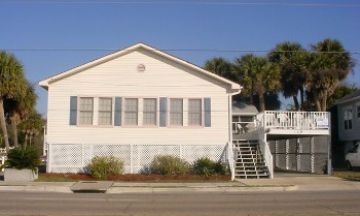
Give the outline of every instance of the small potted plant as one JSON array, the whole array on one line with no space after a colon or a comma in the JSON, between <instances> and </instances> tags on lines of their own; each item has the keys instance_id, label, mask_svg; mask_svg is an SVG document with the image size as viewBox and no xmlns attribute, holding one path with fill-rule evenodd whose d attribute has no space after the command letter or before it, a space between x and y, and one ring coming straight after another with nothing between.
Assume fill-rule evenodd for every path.
<instances>
[{"instance_id":1,"label":"small potted plant","mask_svg":"<svg viewBox=\"0 0 360 216\"><path fill-rule=\"evenodd\" d=\"M17 147L9 151L7 157L7 161L5 162L4 177L4 181L35 181L38 177L38 166L41 164L39 151L35 148L31 146L25 147Z\"/></svg>"}]
</instances>

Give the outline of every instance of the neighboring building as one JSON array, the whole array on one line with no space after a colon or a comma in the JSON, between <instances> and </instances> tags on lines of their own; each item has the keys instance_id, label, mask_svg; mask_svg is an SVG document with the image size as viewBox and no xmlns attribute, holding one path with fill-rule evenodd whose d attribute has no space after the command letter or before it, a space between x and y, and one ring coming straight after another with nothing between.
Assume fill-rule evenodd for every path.
<instances>
[{"instance_id":1,"label":"neighboring building","mask_svg":"<svg viewBox=\"0 0 360 216\"><path fill-rule=\"evenodd\" d=\"M135 45L43 80L38 84L48 91L48 102L46 142L48 149L47 172L83 172L92 157L99 155L113 155L120 158L125 162L125 173L137 173L147 166L156 155L167 154L179 156L191 162L201 157L208 157L215 160L227 160L227 146L231 147L232 141L231 107L232 95L240 93L240 85L173 56L141 43Z\"/></svg>"},{"instance_id":2,"label":"neighboring building","mask_svg":"<svg viewBox=\"0 0 360 216\"><path fill-rule=\"evenodd\" d=\"M234 101L233 103L232 112L233 129L234 137L235 138L240 134L246 133L252 130L256 127L256 117L258 113L258 112L257 108L253 105L251 105L241 102Z\"/></svg>"},{"instance_id":3,"label":"neighboring building","mask_svg":"<svg viewBox=\"0 0 360 216\"><path fill-rule=\"evenodd\" d=\"M333 142L333 153L337 158L337 165L342 166L344 161L344 157L346 153L353 149L354 145L360 144L360 90L358 90L353 93L346 96L336 101L335 105L332 109L334 127L333 134L334 137Z\"/></svg>"}]
</instances>

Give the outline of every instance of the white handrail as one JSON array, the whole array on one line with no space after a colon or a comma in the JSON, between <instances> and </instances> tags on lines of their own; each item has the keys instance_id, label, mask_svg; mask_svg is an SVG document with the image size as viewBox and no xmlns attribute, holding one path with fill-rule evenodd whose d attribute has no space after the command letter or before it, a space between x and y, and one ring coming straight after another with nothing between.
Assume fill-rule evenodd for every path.
<instances>
[{"instance_id":1,"label":"white handrail","mask_svg":"<svg viewBox=\"0 0 360 216\"><path fill-rule=\"evenodd\" d=\"M259 114L257 119L264 128L269 128L292 129L323 129L328 130L330 127L330 112L315 112L293 111L266 111L263 113Z\"/></svg>"},{"instance_id":2,"label":"white handrail","mask_svg":"<svg viewBox=\"0 0 360 216\"><path fill-rule=\"evenodd\" d=\"M259 138L259 144L260 150L264 157L264 161L266 166L268 167L269 175L270 178L273 178L274 174L273 163L273 156L270 149L269 145L267 141L265 132L263 130L259 130L259 134L258 132Z\"/></svg>"}]
</instances>

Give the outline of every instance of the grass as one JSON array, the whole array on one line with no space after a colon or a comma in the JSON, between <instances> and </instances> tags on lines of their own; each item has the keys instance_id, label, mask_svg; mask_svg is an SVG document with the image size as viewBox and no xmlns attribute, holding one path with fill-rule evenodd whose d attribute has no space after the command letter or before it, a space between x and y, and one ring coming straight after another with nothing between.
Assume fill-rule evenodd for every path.
<instances>
[{"instance_id":1,"label":"grass","mask_svg":"<svg viewBox=\"0 0 360 216\"><path fill-rule=\"evenodd\" d=\"M226 182L231 180L229 176L213 176L207 177L195 175L174 176L152 175L130 174L123 174L125 175L111 176L106 180L125 182L171 182L175 183L186 182L190 183L203 182ZM63 182L86 181L94 181L99 180L85 174L66 174L44 173L40 173L37 182Z\"/></svg>"},{"instance_id":2,"label":"grass","mask_svg":"<svg viewBox=\"0 0 360 216\"><path fill-rule=\"evenodd\" d=\"M352 171L335 171L333 172L333 176L339 177L347 180L354 181L360 181L360 171L356 170Z\"/></svg>"}]
</instances>

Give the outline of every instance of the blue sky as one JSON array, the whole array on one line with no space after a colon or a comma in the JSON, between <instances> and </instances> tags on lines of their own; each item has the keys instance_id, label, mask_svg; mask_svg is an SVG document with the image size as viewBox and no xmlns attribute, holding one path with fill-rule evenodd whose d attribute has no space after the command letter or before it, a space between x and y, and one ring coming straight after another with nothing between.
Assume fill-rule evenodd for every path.
<instances>
[{"instance_id":1,"label":"blue sky","mask_svg":"<svg viewBox=\"0 0 360 216\"><path fill-rule=\"evenodd\" d=\"M274 47L277 43L285 41L299 41L304 47L328 37L339 39L349 51L360 51L360 1L354 1L289 1L267 1L271 4L244 4L236 3L254 3L254 1L234 1L224 4L192 3L186 0L169 3L163 3L154 0L147 3L115 3L124 1L114 0L109 3L102 3L98 0L87 3L83 1L70 2L45 0L11 1L1 0L0 7L1 32L0 37L0 49L7 49L14 53L24 65L27 78L34 83L49 76L68 69L109 53L105 50L95 51L31 51L27 49L120 49L138 42L144 42L161 49L225 49L248 50L268 50ZM173 54L201 66L211 57L220 56L232 60L244 54L231 52L209 52L169 51ZM47 92L37 87L39 98L37 108L40 113L46 115ZM360 68L358 65L346 82L360 84ZM360 54L353 56L360 65ZM300 5L289 5L285 3L295 3ZM313 2L326 5L312 5Z\"/></svg>"}]
</instances>

